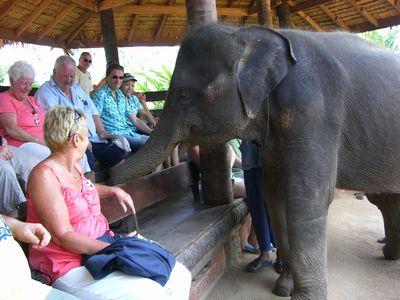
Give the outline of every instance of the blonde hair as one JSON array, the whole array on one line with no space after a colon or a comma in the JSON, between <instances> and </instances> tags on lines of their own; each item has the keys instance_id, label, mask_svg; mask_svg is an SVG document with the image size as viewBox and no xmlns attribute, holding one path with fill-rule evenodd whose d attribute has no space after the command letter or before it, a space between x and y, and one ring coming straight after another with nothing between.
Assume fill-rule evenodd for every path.
<instances>
[{"instance_id":1,"label":"blonde hair","mask_svg":"<svg viewBox=\"0 0 400 300\"><path fill-rule=\"evenodd\" d=\"M63 106L55 106L46 113L45 120L43 127L44 131L44 138L46 143L52 152L58 150L67 144L72 135L77 133L81 134L82 125L86 123L82 122L87 120L82 112L69 107Z\"/></svg>"}]
</instances>

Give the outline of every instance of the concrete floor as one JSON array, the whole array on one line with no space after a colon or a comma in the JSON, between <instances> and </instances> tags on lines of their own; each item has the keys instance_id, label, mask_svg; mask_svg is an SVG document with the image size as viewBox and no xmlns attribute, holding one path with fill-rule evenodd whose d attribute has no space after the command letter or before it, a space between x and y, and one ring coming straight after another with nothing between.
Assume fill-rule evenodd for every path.
<instances>
[{"instance_id":1,"label":"concrete floor","mask_svg":"<svg viewBox=\"0 0 400 300\"><path fill-rule=\"evenodd\" d=\"M328 224L328 291L330 300L377 299L400 299L400 261L387 261L383 259L382 244L377 243L376 238L383 235L383 223L380 211L365 198L361 200L356 200L352 192L345 191L338 191L329 211ZM245 265L256 257L255 255L244 253L237 266L230 268L216 284L208 295L207 300L234 300L283 299L272 294L273 285L278 276L270 266L257 274L251 274L244 271Z\"/></svg>"}]
</instances>

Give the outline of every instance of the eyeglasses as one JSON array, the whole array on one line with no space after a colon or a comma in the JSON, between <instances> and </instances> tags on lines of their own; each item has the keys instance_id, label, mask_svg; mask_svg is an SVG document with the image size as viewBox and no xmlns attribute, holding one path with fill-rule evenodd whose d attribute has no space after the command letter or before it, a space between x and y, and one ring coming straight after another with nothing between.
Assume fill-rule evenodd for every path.
<instances>
[{"instance_id":1,"label":"eyeglasses","mask_svg":"<svg viewBox=\"0 0 400 300\"><path fill-rule=\"evenodd\" d=\"M91 59L83 58L83 61L87 63L92 63L92 60Z\"/></svg>"},{"instance_id":2,"label":"eyeglasses","mask_svg":"<svg viewBox=\"0 0 400 300\"><path fill-rule=\"evenodd\" d=\"M69 141L71 139L72 133L72 129L79 121L82 117L82 114L78 111L74 109L74 124L70 130L67 137L67 141Z\"/></svg>"},{"instance_id":3,"label":"eyeglasses","mask_svg":"<svg viewBox=\"0 0 400 300\"><path fill-rule=\"evenodd\" d=\"M122 80L124 79L124 76L112 76L113 79L117 79Z\"/></svg>"}]
</instances>

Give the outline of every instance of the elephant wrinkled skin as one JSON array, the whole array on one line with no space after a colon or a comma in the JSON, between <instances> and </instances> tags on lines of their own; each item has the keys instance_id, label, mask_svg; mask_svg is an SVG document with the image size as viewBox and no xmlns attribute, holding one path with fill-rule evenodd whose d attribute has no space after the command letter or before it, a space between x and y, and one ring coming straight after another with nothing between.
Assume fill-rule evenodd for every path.
<instances>
[{"instance_id":1,"label":"elephant wrinkled skin","mask_svg":"<svg viewBox=\"0 0 400 300\"><path fill-rule=\"evenodd\" d=\"M148 142L134 155L130 157L113 179L116 184L147 172L162 161L178 143L197 144L221 143L237 137L256 141L263 149L263 184L273 225L277 235L279 251L287 267L276 284L274 291L281 295L288 295L291 290L292 299L327 299L327 267L326 224L328 207L332 200L335 187L365 191L370 200L383 212L387 241L383 255L388 259L398 259L400 255L400 200L397 195L400 189L400 61L398 56L348 33L320 33L290 30L272 30L260 27L237 28L214 24L204 26L187 36L181 45L162 117Z\"/></svg>"}]
</instances>

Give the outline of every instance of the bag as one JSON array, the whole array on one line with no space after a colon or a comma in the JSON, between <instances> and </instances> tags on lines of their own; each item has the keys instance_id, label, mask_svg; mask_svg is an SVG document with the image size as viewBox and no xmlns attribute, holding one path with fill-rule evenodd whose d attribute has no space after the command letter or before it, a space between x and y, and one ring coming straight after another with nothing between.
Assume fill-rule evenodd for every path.
<instances>
[{"instance_id":1,"label":"bag","mask_svg":"<svg viewBox=\"0 0 400 300\"><path fill-rule=\"evenodd\" d=\"M168 280L171 272L176 263L175 256L158 244L138 237L128 237L120 235L116 235L112 237L107 233L97 239L111 244L94 255L88 256L84 256L84 265L96 280L101 279L105 277L114 271L121 271L127 274L139 276L151 279L159 283L164 286Z\"/></svg>"}]
</instances>

